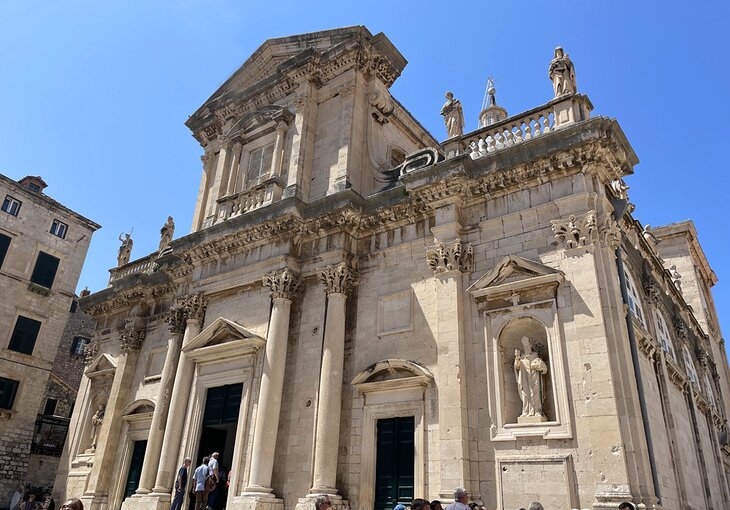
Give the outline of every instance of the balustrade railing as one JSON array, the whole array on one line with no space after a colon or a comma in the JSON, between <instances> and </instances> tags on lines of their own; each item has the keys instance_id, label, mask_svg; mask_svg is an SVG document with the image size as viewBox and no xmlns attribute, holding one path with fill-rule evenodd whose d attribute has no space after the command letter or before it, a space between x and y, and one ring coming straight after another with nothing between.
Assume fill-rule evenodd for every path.
<instances>
[{"instance_id":1,"label":"balustrade railing","mask_svg":"<svg viewBox=\"0 0 730 510\"><path fill-rule=\"evenodd\" d=\"M558 98L546 104L515 116L509 117L499 122L464 135L446 140L443 145L448 157L452 157L460 154L468 153L474 159L517 145L561 128L589 118L592 105L586 96L575 94Z\"/></svg>"},{"instance_id":2,"label":"balustrade railing","mask_svg":"<svg viewBox=\"0 0 730 510\"><path fill-rule=\"evenodd\" d=\"M109 270L110 274L109 283L110 286L116 281L133 274L144 273L152 273L155 268L155 260L157 257L158 253L156 252L143 258L131 262L121 267L113 268Z\"/></svg>"},{"instance_id":3,"label":"balustrade railing","mask_svg":"<svg viewBox=\"0 0 730 510\"><path fill-rule=\"evenodd\" d=\"M216 223L244 214L267 205L280 198L283 190L280 179L273 177L252 188L218 199L218 216Z\"/></svg>"}]
</instances>

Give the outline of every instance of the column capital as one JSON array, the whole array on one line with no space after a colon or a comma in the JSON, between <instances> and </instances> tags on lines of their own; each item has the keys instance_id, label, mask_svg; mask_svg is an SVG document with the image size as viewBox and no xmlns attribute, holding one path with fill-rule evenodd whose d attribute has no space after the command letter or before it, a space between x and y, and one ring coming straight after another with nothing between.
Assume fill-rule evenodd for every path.
<instances>
[{"instance_id":1,"label":"column capital","mask_svg":"<svg viewBox=\"0 0 730 510\"><path fill-rule=\"evenodd\" d=\"M208 299L201 293L195 293L180 299L178 303L180 307L183 311L183 315L186 322L192 320L196 320L202 323L203 322L208 303Z\"/></svg>"},{"instance_id":2,"label":"column capital","mask_svg":"<svg viewBox=\"0 0 730 510\"><path fill-rule=\"evenodd\" d=\"M184 333L186 323L185 310L177 301L164 316L164 320L168 325L170 331L173 335Z\"/></svg>"},{"instance_id":3,"label":"column capital","mask_svg":"<svg viewBox=\"0 0 730 510\"><path fill-rule=\"evenodd\" d=\"M283 298L291 301L295 299L301 289L302 280L298 273L287 267L285 269L270 272L263 277L263 284L271 289L270 295L272 299Z\"/></svg>"},{"instance_id":4,"label":"column capital","mask_svg":"<svg viewBox=\"0 0 730 510\"><path fill-rule=\"evenodd\" d=\"M139 331L132 327L128 327L119 331L120 352L125 353L132 351L139 351L145 336L145 330L141 330Z\"/></svg>"},{"instance_id":5,"label":"column capital","mask_svg":"<svg viewBox=\"0 0 730 510\"><path fill-rule=\"evenodd\" d=\"M346 263L342 262L333 266L328 266L319 272L319 279L325 285L327 294L338 293L347 295L351 292L353 287L359 284L359 274Z\"/></svg>"},{"instance_id":6,"label":"column capital","mask_svg":"<svg viewBox=\"0 0 730 510\"><path fill-rule=\"evenodd\" d=\"M470 268L473 257L473 250L471 246L458 239L449 243L440 242L427 250L426 259L429 266L435 275L451 271L468 272Z\"/></svg>"}]
</instances>

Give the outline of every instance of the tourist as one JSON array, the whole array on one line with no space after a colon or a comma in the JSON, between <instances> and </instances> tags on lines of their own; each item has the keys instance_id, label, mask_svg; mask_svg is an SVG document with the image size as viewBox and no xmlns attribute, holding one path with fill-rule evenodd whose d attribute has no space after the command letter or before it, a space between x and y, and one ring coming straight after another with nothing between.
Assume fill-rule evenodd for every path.
<instances>
[{"instance_id":1,"label":"tourist","mask_svg":"<svg viewBox=\"0 0 730 510\"><path fill-rule=\"evenodd\" d=\"M430 504L430 509L433 510L443 510L443 508L441 502L438 500L432 500Z\"/></svg>"},{"instance_id":2,"label":"tourist","mask_svg":"<svg viewBox=\"0 0 730 510\"><path fill-rule=\"evenodd\" d=\"M44 496L45 496L43 505L43 509L46 510L55 510L55 501L52 497L51 493L47 492L46 492Z\"/></svg>"},{"instance_id":3,"label":"tourist","mask_svg":"<svg viewBox=\"0 0 730 510\"><path fill-rule=\"evenodd\" d=\"M449 504L445 510L471 510L467 505L469 499L469 495L468 491L464 488L459 488L455 489L454 494L454 503Z\"/></svg>"},{"instance_id":4,"label":"tourist","mask_svg":"<svg viewBox=\"0 0 730 510\"><path fill-rule=\"evenodd\" d=\"M332 503L328 495L320 495L316 497L314 502L315 510L326 510L332 507Z\"/></svg>"},{"instance_id":5,"label":"tourist","mask_svg":"<svg viewBox=\"0 0 730 510\"><path fill-rule=\"evenodd\" d=\"M183 504L188 478L188 469L192 462L191 458L187 457L184 460L182 465L179 469L175 483L174 490L175 488L173 499L171 505L170 510L180 510Z\"/></svg>"},{"instance_id":6,"label":"tourist","mask_svg":"<svg viewBox=\"0 0 730 510\"><path fill-rule=\"evenodd\" d=\"M410 510L428 510L430 509L430 505L428 501L424 499L420 498L415 498L412 502L410 506Z\"/></svg>"},{"instance_id":7,"label":"tourist","mask_svg":"<svg viewBox=\"0 0 730 510\"><path fill-rule=\"evenodd\" d=\"M209 469L209 473L212 477L214 483L210 483L208 488L209 492L207 503L209 509L217 509L217 506L219 491L218 483L220 475L218 459L219 455L218 451L211 454L208 465Z\"/></svg>"},{"instance_id":8,"label":"tourist","mask_svg":"<svg viewBox=\"0 0 730 510\"><path fill-rule=\"evenodd\" d=\"M61 505L60 510L84 510L82 502L77 498L70 498L65 502Z\"/></svg>"},{"instance_id":9,"label":"tourist","mask_svg":"<svg viewBox=\"0 0 730 510\"><path fill-rule=\"evenodd\" d=\"M194 473L195 491L195 510L204 510L207 501L207 497L206 483L209 477L209 466L208 468L209 457L205 456L203 459L201 465L197 467Z\"/></svg>"},{"instance_id":10,"label":"tourist","mask_svg":"<svg viewBox=\"0 0 730 510\"><path fill-rule=\"evenodd\" d=\"M36 495L32 493L28 493L24 502L22 506L22 510L34 510Z\"/></svg>"},{"instance_id":11,"label":"tourist","mask_svg":"<svg viewBox=\"0 0 730 510\"><path fill-rule=\"evenodd\" d=\"M543 505L539 502L535 501L536 502L533 502L529 505L528 510L544 510L544 509Z\"/></svg>"},{"instance_id":12,"label":"tourist","mask_svg":"<svg viewBox=\"0 0 730 510\"><path fill-rule=\"evenodd\" d=\"M623 502L618 506L619 510L635 510L635 506L630 502Z\"/></svg>"}]
</instances>

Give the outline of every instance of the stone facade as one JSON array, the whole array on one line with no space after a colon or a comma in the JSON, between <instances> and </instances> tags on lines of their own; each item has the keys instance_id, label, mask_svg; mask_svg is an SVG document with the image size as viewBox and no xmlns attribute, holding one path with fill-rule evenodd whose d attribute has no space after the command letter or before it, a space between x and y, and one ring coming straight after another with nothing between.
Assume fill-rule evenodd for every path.
<instances>
[{"instance_id":1,"label":"stone facade","mask_svg":"<svg viewBox=\"0 0 730 510\"><path fill-rule=\"evenodd\" d=\"M634 220L623 180L638 161L616 120L589 117L593 106L585 96L570 91L528 111L438 144L387 90L407 63L384 35L354 27L266 41L186 123L203 147L203 171L191 234L172 241L167 249L111 270L110 287L82 300L82 305L98 322L57 479L58 497L81 496L89 509L168 509L175 471L186 455L198 461L209 452L210 424L228 431L222 456L232 471L226 509L310 509L315 495L327 492L338 508L389 508L393 502L382 500L383 463L376 456L388 454L381 426L403 418L406 472L410 497L449 500L455 487L464 486L488 508L515 508L539 498L547 508L615 508L625 499L653 508L727 508L730 461L725 416L729 395L727 361L709 290L715 281L690 223L650 230ZM514 370L515 352L526 336L548 370L538 383L543 412L524 417ZM233 426L210 419L211 394L234 386L240 389ZM133 459L143 440L147 443L141 466ZM681 275L681 289L669 261Z\"/></svg>"},{"instance_id":2,"label":"stone facade","mask_svg":"<svg viewBox=\"0 0 730 510\"><path fill-rule=\"evenodd\" d=\"M0 252L3 256L0 268L0 294L13 299L0 299L0 379L3 394L0 405L0 507L8 506L13 493L21 483L29 482L33 475L29 473L29 459L37 415L46 400L46 390L54 360L74 296L75 289L92 235L100 226L70 210L43 193L45 183L38 177L27 177L18 182L0 174L0 199L3 205L0 215Z\"/></svg>"}]
</instances>

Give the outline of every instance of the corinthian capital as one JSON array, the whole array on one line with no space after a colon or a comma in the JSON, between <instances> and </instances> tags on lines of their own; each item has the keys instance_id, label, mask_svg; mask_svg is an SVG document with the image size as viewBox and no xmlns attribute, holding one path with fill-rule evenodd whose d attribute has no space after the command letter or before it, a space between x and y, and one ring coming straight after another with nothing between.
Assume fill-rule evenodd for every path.
<instances>
[{"instance_id":1,"label":"corinthian capital","mask_svg":"<svg viewBox=\"0 0 730 510\"><path fill-rule=\"evenodd\" d=\"M202 323L207 309L208 299L201 293L196 293L181 299L179 302L179 306L183 309L183 313L186 321L191 320L196 320Z\"/></svg>"},{"instance_id":2,"label":"corinthian capital","mask_svg":"<svg viewBox=\"0 0 730 510\"><path fill-rule=\"evenodd\" d=\"M271 272L265 275L263 281L264 285L271 289L270 295L272 299L281 298L291 300L297 295L301 287L301 278L297 273L288 268L284 268L283 270Z\"/></svg>"},{"instance_id":3,"label":"corinthian capital","mask_svg":"<svg viewBox=\"0 0 730 510\"><path fill-rule=\"evenodd\" d=\"M140 349L145 336L145 331L143 330L139 331L131 327L119 331L120 352L125 353L132 351L137 351Z\"/></svg>"},{"instance_id":4,"label":"corinthian capital","mask_svg":"<svg viewBox=\"0 0 730 510\"><path fill-rule=\"evenodd\" d=\"M358 284L359 274L348 266L344 261L334 266L328 266L324 270L320 271L319 275L320 281L325 284L327 294L334 293L349 294L354 286Z\"/></svg>"},{"instance_id":5,"label":"corinthian capital","mask_svg":"<svg viewBox=\"0 0 730 510\"><path fill-rule=\"evenodd\" d=\"M184 306L181 306L180 302L176 302L164 316L164 321L167 323L172 334L182 334L184 331L187 319L186 318Z\"/></svg>"},{"instance_id":6,"label":"corinthian capital","mask_svg":"<svg viewBox=\"0 0 730 510\"><path fill-rule=\"evenodd\" d=\"M455 270L462 272L468 272L473 256L473 250L471 246L458 239L450 244L441 243L429 249L426 255L427 263L434 273L437 274Z\"/></svg>"}]
</instances>

